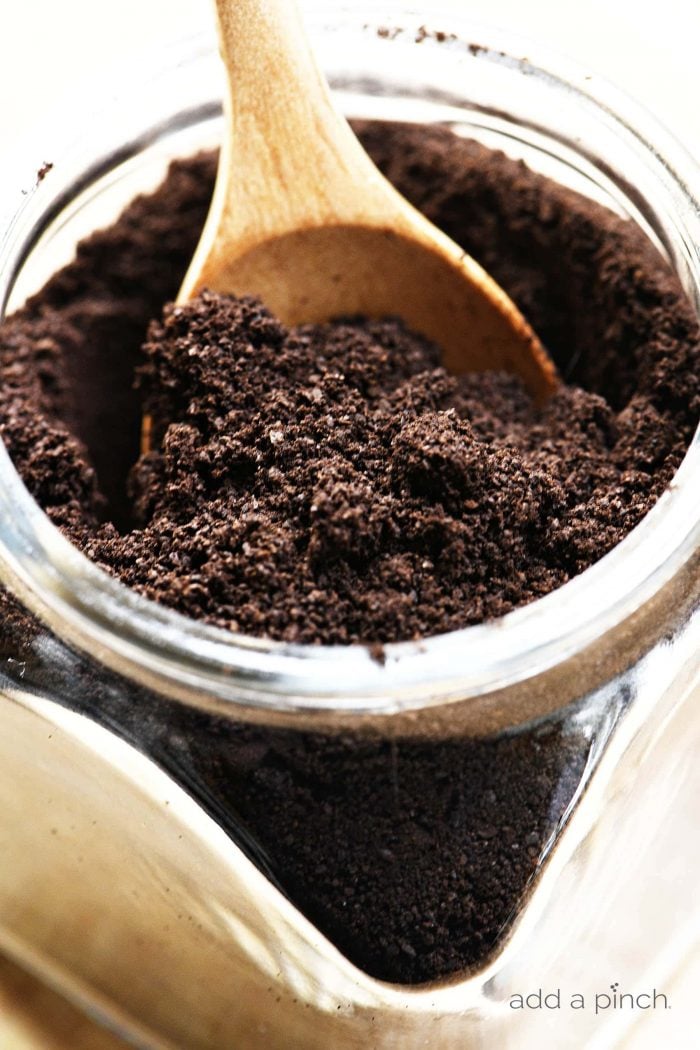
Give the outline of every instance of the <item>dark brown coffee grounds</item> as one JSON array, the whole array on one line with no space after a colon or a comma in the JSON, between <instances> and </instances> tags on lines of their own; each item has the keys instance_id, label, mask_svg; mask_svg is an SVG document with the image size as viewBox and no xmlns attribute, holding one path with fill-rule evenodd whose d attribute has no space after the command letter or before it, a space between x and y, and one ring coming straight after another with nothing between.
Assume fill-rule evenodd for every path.
<instances>
[{"instance_id":1,"label":"dark brown coffee grounds","mask_svg":"<svg viewBox=\"0 0 700 1050\"><path fill-rule=\"evenodd\" d=\"M115 228L82 244L76 263L62 272L5 331L5 353L15 371L38 354L30 422L22 423L16 398L4 433L31 489L58 521L71 520L75 538L95 560L145 594L192 616L247 633L304 642L384 642L425 636L494 617L546 593L589 566L624 537L652 505L679 464L698 414L697 328L679 288L640 233L602 209L529 173L524 167L440 130L386 129L362 129L373 155L398 187L479 258L520 302L565 373L585 386L566 386L538 413L515 378L499 375L451 377L440 366L439 351L393 322L352 321L287 331L258 303L207 295L184 309L170 309L150 329L142 378L146 404L156 420L157 450L139 463L132 476L132 508L123 502L124 475L135 458L141 405L129 390L145 320L174 289L205 210L207 159L175 167L166 191L134 204ZM56 415L87 445L116 525L124 527L133 511L140 529L94 526L101 502L81 453L56 426ZM57 472L36 451L39 430L60 460Z\"/></svg>"},{"instance_id":2,"label":"dark brown coffee grounds","mask_svg":"<svg viewBox=\"0 0 700 1050\"><path fill-rule=\"evenodd\" d=\"M589 754L590 738L583 729L556 720L527 731L494 738L450 741L383 741L238 727L234 732L220 720L200 721L194 733L188 716L186 729L174 730L168 745L167 765L187 777L187 787L214 807L235 838L241 827L254 830L255 858L302 910L353 962L375 977L393 982L422 983L473 967L486 958L508 927L549 840L553 836L580 782Z\"/></svg>"},{"instance_id":3,"label":"dark brown coffee grounds","mask_svg":"<svg viewBox=\"0 0 700 1050\"><path fill-rule=\"evenodd\" d=\"M367 125L360 130L372 155L403 192L483 263L516 299L546 343L569 384L538 414L515 379L500 375L452 378L441 369L437 350L393 323L346 322L288 332L257 303L207 296L180 313L171 309L150 327L142 386L163 446L137 465L126 497L126 475L136 458L142 405L131 384L148 323L174 295L203 221L214 175L211 157L176 164L160 192L135 202L115 226L82 244L76 260L0 330L0 432L32 494L88 555L144 593L193 616L256 634L306 641L386 641L429 634L496 616L559 586L619 542L657 500L683 456L700 408L697 328L690 308L661 259L634 227L503 157L457 138L447 130ZM585 738L565 735L556 722L496 740L382 744L234 728L175 708L159 732L144 709L111 722L180 777L307 914L360 966L388 980L426 981L479 963L502 933L579 781L588 750ZM30 618L4 597L3 650L16 656L33 633ZM99 697L102 671L92 668L92 696Z\"/></svg>"},{"instance_id":4,"label":"dark brown coffee grounds","mask_svg":"<svg viewBox=\"0 0 700 1050\"><path fill-rule=\"evenodd\" d=\"M241 631L304 642L388 641L430 634L498 614L566 579L552 522L565 513L564 491L552 474L510 447L487 444L468 405L476 396L473 379L460 384L440 369L438 352L394 323L350 323L286 332L258 303L204 295L190 306L167 311L164 324L151 327L146 376L155 395L146 400L161 450L140 463L133 478L138 510L147 527L126 537L100 534L91 539L90 554L136 588L190 615ZM529 409L521 388L508 377L490 377L488 399ZM159 428L160 419L179 421Z\"/></svg>"},{"instance_id":5,"label":"dark brown coffee grounds","mask_svg":"<svg viewBox=\"0 0 700 1050\"><path fill-rule=\"evenodd\" d=\"M52 396L55 412L14 428L11 448L35 494L59 522L68 515L78 530L73 535L94 559L144 594L189 615L247 633L303 642L384 642L424 636L498 616L557 587L610 550L646 513L676 470L697 418L697 334L690 309L660 260L636 230L598 207L539 179L520 166L442 131L395 129L388 135L370 125L363 130L374 155L400 189L487 265L527 312L566 375L587 387L567 386L539 413L515 379L498 375L451 377L440 367L439 351L392 322L347 322L288 332L257 303L208 296L152 325L142 382L163 448L139 463L132 477L132 510L122 498L126 471L135 458L141 406L129 389L146 320L174 290L205 208L207 160L176 166L167 191L134 204L117 227L82 244L76 264L59 274L4 335L15 368L19 341L26 359L43 346L42 399ZM80 514L91 477L78 450L50 475L53 490L72 463L66 500L37 486L18 446L46 427L56 442L56 414L87 446L120 533ZM39 475L47 460L32 455ZM133 510L140 529L127 528ZM94 495L90 512L103 514Z\"/></svg>"},{"instance_id":6,"label":"dark brown coffee grounds","mask_svg":"<svg viewBox=\"0 0 700 1050\"><path fill-rule=\"evenodd\" d=\"M30 491L47 507L35 488L46 471L41 457L31 454L39 441L38 431L50 430L52 441L65 444L64 469L72 475L68 493L49 502L58 516L72 503L72 488L93 489L93 466L99 477L99 490L109 503L108 518L126 529L132 518L126 495L126 478L138 455L142 410L133 388L147 324L177 292L180 275L186 268L208 207L213 175L212 157L197 162L174 165L162 192L134 201L113 228L94 235L79 245L75 262L61 270L18 316L5 322L0 330L0 426L7 426L6 398L12 402L13 436L2 434ZM89 449L89 467L83 450ZM90 511L97 509L91 498ZM32 467L25 461L32 455Z\"/></svg>"}]
</instances>

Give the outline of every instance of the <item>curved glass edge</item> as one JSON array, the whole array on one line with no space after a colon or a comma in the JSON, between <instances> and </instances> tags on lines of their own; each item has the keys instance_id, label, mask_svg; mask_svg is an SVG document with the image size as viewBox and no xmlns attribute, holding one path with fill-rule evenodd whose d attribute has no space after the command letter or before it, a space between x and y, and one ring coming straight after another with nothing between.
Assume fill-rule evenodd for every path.
<instances>
[{"instance_id":1,"label":"curved glass edge","mask_svg":"<svg viewBox=\"0 0 700 1050\"><path fill-rule=\"evenodd\" d=\"M229 633L194 622L138 596L92 564L59 533L29 495L3 448L0 452L0 542L3 546L4 579L22 601L61 635L114 668L139 680L146 671L157 688L166 689L174 684L200 692L204 690L224 701L274 710L323 710L394 713L475 696L529 679L575 655L630 616L681 570L700 543L696 478L700 469L700 438L698 434L666 494L628 537L594 566L553 593L499 620L413 643L386 645L382 664L363 646L336 647L287 645ZM461 32L453 46L462 48L468 61L516 64L519 71L568 91L614 125L644 157L657 182L667 213L676 216L679 240L688 248L692 297L700 303L700 208L692 187L700 187L700 170L671 136L646 113L611 86L592 82L558 59L516 59L524 45L504 47L506 36L448 14L443 21ZM47 208L52 207L51 179L37 180L33 173L34 183L9 221L0 246L0 303L6 304L18 266ZM173 46L174 62L157 79L176 82L183 55ZM29 151L12 168L16 186L26 185ZM210 48L188 42L188 58L211 62ZM91 145L113 153L103 122ZM376 15L368 13L365 28L376 33ZM119 113L128 114L131 99L119 99ZM153 80L152 71L144 61L143 78ZM138 111L141 129L150 114ZM362 15L352 9L353 30ZM136 70L132 82L143 83ZM528 41L527 54L537 54Z\"/></svg>"}]
</instances>

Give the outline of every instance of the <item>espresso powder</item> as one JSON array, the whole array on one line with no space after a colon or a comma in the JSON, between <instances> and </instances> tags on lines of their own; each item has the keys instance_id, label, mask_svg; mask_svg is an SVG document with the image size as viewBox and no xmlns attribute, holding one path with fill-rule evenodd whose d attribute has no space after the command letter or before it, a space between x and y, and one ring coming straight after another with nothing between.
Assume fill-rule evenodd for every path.
<instances>
[{"instance_id":1,"label":"espresso powder","mask_svg":"<svg viewBox=\"0 0 700 1050\"><path fill-rule=\"evenodd\" d=\"M0 431L29 489L55 522L93 559L139 591L190 616L252 634L302 642L383 642L422 637L500 615L559 586L612 549L654 504L681 460L698 417L698 333L693 314L673 276L638 230L592 203L445 130L367 124L358 129L370 153L401 191L481 262L517 301L553 356L568 384L539 412L515 377L494 374L452 377L441 367L439 350L392 320L370 323L357 318L287 331L258 302L206 294L185 308L170 308L145 330L177 288L202 225L214 176L211 156L176 164L159 192L136 201L113 228L86 241L70 265L0 331ZM580 779L589 743L554 722L500 739L391 744L235 727L173 709L166 734L131 733L220 817L299 905L357 964L385 979L422 982L476 964L498 941ZM144 403L155 420L156 450L137 463L138 431ZM5 635L18 618L8 598ZM131 385L140 365L139 394Z\"/></svg>"}]
</instances>

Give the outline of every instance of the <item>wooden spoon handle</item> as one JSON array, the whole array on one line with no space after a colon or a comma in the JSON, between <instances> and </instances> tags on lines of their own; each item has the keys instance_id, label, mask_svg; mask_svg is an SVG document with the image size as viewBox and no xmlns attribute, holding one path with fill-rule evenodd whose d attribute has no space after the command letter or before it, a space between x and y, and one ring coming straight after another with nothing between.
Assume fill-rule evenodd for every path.
<instances>
[{"instance_id":1,"label":"wooden spoon handle","mask_svg":"<svg viewBox=\"0 0 700 1050\"><path fill-rule=\"evenodd\" d=\"M361 148L345 119L337 111L311 49L296 0L216 0L221 52L228 76L225 110L233 132L225 137L213 203L205 232L189 273L198 281L187 279L180 294L181 302L206 285L207 256L211 256L212 273L224 261L217 258L217 245L235 245L237 254L243 255L248 248L289 231L366 219L366 211L386 213L387 184Z\"/></svg>"},{"instance_id":2,"label":"wooden spoon handle","mask_svg":"<svg viewBox=\"0 0 700 1050\"><path fill-rule=\"evenodd\" d=\"M285 324L317 323L348 314L378 317L395 314L443 348L446 366L461 370L492 368L519 373L538 398L544 399L556 385L556 372L536 337L508 297L470 256L403 199L372 163L343 117L336 112L326 81L317 65L295 0L216 0L221 52L229 77L224 109L228 120L212 206L178 300L184 303L204 288L230 294L257 294ZM150 444L146 420L143 443Z\"/></svg>"}]
</instances>

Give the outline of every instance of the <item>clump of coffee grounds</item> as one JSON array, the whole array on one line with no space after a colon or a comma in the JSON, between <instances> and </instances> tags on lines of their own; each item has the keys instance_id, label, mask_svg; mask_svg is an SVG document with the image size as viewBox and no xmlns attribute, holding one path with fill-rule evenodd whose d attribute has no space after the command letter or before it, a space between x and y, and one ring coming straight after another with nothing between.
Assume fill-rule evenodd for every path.
<instances>
[{"instance_id":1,"label":"clump of coffee grounds","mask_svg":"<svg viewBox=\"0 0 700 1050\"><path fill-rule=\"evenodd\" d=\"M450 377L441 366L439 350L393 321L350 320L287 331L257 302L207 294L182 310L161 306L174 297L204 220L213 182L214 157L176 163L160 191L135 201L114 226L81 244L76 260L0 329L0 432L33 496L86 554L142 593L191 616L256 635L299 641L379 643L424 636L498 616L568 581L623 539L663 492L683 456L699 415L700 347L694 314L667 266L637 229L592 203L445 129L365 124L357 129L375 160L402 192L482 263L515 299L554 356L566 385L540 412L510 375ZM130 738L180 776L305 911L360 967L389 981L426 981L478 964L498 942L579 782L588 747L554 723L497 739L394 745L247 729L174 709L159 737L151 719L121 712ZM16 656L32 635L32 621L5 595L2 648ZM155 418L156 450L136 463L143 404ZM94 665L90 697L98 698L103 670Z\"/></svg>"},{"instance_id":2,"label":"clump of coffee grounds","mask_svg":"<svg viewBox=\"0 0 700 1050\"><path fill-rule=\"evenodd\" d=\"M302 642L382 642L421 637L495 616L567 579L567 568L586 558L580 549L567 560L561 532L567 509L565 491L553 469L554 460L498 440L496 429L508 438L498 419L520 417L523 432L538 424L522 387L508 376L454 380L440 365L439 351L394 322L351 322L286 330L257 302L205 293L187 307L167 308L163 322L152 325L146 347L147 409L154 419L158 450L139 462L133 486L144 531L92 541L90 554L138 590L189 615L244 632ZM572 411L595 436L597 458L607 459L607 412L594 395L560 398L548 413L542 431L570 438ZM637 483L624 508L632 515L649 489Z\"/></svg>"}]
</instances>

